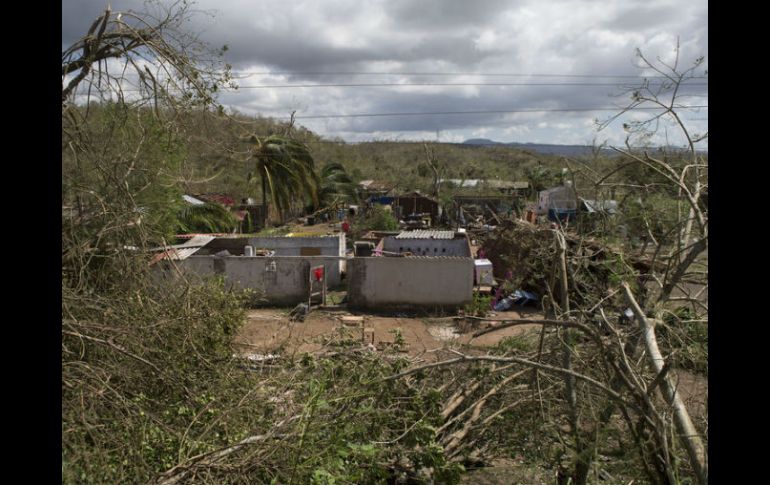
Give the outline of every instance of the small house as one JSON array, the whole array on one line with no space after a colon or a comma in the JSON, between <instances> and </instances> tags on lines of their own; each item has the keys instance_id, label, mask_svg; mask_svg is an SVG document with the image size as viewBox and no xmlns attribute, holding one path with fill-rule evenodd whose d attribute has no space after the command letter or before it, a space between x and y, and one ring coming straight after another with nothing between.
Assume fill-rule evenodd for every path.
<instances>
[{"instance_id":1,"label":"small house","mask_svg":"<svg viewBox=\"0 0 770 485\"><path fill-rule=\"evenodd\" d=\"M437 221L440 215L439 203L437 199L423 194L418 191L413 192L397 196L393 203L394 210L398 218L402 219L412 215L428 214L433 222Z\"/></svg>"},{"instance_id":2,"label":"small house","mask_svg":"<svg viewBox=\"0 0 770 485\"><path fill-rule=\"evenodd\" d=\"M537 215L548 215L548 218L553 221L560 220L572 220L576 217L578 200L574 189L568 185L564 185L551 188L546 190L540 191L538 195Z\"/></svg>"},{"instance_id":3,"label":"small house","mask_svg":"<svg viewBox=\"0 0 770 485\"><path fill-rule=\"evenodd\" d=\"M362 180L359 184L359 188L363 195L363 199L368 201L370 199L384 197L388 195L393 189L395 185L389 182L381 180L373 180Z\"/></svg>"},{"instance_id":4,"label":"small house","mask_svg":"<svg viewBox=\"0 0 770 485\"><path fill-rule=\"evenodd\" d=\"M375 250L375 254L379 252L385 255L399 255L408 254L417 256L440 257L457 257L470 258L472 254L467 234L458 232L442 230L415 230L411 231L403 231L398 234L384 237Z\"/></svg>"}]
</instances>

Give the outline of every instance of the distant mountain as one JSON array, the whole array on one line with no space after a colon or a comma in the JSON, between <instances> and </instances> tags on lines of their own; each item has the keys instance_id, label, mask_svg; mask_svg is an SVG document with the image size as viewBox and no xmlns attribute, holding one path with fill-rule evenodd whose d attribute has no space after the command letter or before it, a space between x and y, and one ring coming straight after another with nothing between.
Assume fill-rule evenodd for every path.
<instances>
[{"instance_id":1,"label":"distant mountain","mask_svg":"<svg viewBox=\"0 0 770 485\"><path fill-rule=\"evenodd\" d=\"M462 145L485 146L505 146L517 148L528 151L548 155L571 156L586 156L592 154L592 147L584 145L569 145L547 144L525 143L515 143L517 142L504 143L482 138L470 139L463 142ZM618 153L608 148L604 148L601 152L605 155L615 156ZM669 147L670 151L682 151L682 148ZM708 150L698 150L699 153L708 154Z\"/></svg>"},{"instance_id":2,"label":"distant mountain","mask_svg":"<svg viewBox=\"0 0 770 485\"><path fill-rule=\"evenodd\" d=\"M477 138L473 139L469 139L463 142L463 144L474 145L502 145L503 143L493 141L488 139L480 138Z\"/></svg>"},{"instance_id":3,"label":"distant mountain","mask_svg":"<svg viewBox=\"0 0 770 485\"><path fill-rule=\"evenodd\" d=\"M552 155L573 156L583 156L592 154L592 147L583 145L567 145L547 144L525 143L515 143L517 142L505 143L498 142L488 139L478 138L476 139L470 139L463 142L464 145L487 146L500 146L498 145L508 146L542 154ZM603 149L605 154L615 153L611 150Z\"/></svg>"}]
</instances>

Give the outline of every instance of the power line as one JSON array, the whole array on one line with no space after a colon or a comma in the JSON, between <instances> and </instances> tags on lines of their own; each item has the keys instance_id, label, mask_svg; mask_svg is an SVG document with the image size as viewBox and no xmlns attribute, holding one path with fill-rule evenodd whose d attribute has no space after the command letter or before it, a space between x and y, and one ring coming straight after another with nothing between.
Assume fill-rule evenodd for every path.
<instances>
[{"instance_id":1,"label":"power line","mask_svg":"<svg viewBox=\"0 0 770 485\"><path fill-rule=\"evenodd\" d=\"M401 139L397 137L396 138L366 139L352 141L344 140L323 139L317 140L297 140L306 145L319 144L338 144L351 145L371 143L388 143L411 144L421 144L426 143L452 145L458 145L471 148L507 148L527 150L533 150L529 145L547 145L591 148L591 145L572 144L542 143L518 143L498 142L488 145L480 145L462 142L438 141L434 139ZM655 149L661 146L639 146L630 148L633 150ZM265 137L270 136L270 134L259 134L258 137ZM698 150L703 150L708 147L699 147ZM619 144L616 146L623 146Z\"/></svg>"},{"instance_id":2,"label":"power line","mask_svg":"<svg viewBox=\"0 0 770 485\"><path fill-rule=\"evenodd\" d=\"M611 74L604 75L600 74L554 74L532 73L527 74L517 73L487 73L465 72L374 72L352 71L326 72L300 71L276 71L270 72L248 71L230 71L234 74L255 75L285 75L308 76L339 75L403 75L418 76L422 75L431 76L476 76L499 77L554 77L577 78L610 78L647 79L666 79L665 76L615 75ZM689 79L707 79L707 76L694 76Z\"/></svg>"},{"instance_id":3,"label":"power line","mask_svg":"<svg viewBox=\"0 0 770 485\"><path fill-rule=\"evenodd\" d=\"M618 83L573 83L566 82L562 83L349 83L327 84L297 84L263 85L239 86L236 89L295 88L351 87L395 87L418 86L443 86L447 87L452 86L543 86L547 87L566 86L618 86ZM708 83L684 83L680 86L708 86Z\"/></svg>"},{"instance_id":4,"label":"power line","mask_svg":"<svg viewBox=\"0 0 770 485\"><path fill-rule=\"evenodd\" d=\"M251 89L274 89L297 88L318 88L341 87L408 87L412 86L429 87L433 86L440 87L481 87L485 86L496 87L516 87L520 86L551 87L558 87L562 86L571 87L610 87L629 88L629 86L621 86L617 83L579 83L574 83L348 83L326 84L291 84L269 85L258 85L236 86L232 88L223 88L221 92L237 94L240 90ZM679 88L694 87L701 87L708 86L708 83L682 83ZM123 88L121 92L143 92L143 90L136 88ZM678 96L693 96L690 94L678 94ZM660 87L657 84L651 87ZM699 94L698 95L704 96L707 94ZM79 90L79 94L84 95Z\"/></svg>"},{"instance_id":5,"label":"power line","mask_svg":"<svg viewBox=\"0 0 770 485\"><path fill-rule=\"evenodd\" d=\"M580 112L603 111L619 111L623 109L622 107L598 107L596 108L557 108L545 109L541 108L531 109L507 110L486 110L464 111L424 112L371 113L332 115L317 115L295 116L295 119L312 119L335 118L372 117L403 116L444 115L488 114L530 113L549 112ZM691 109L708 108L708 105L692 105L688 106L677 106L676 109ZM663 108L649 107L636 107L631 110L659 110Z\"/></svg>"},{"instance_id":6,"label":"power line","mask_svg":"<svg viewBox=\"0 0 770 485\"><path fill-rule=\"evenodd\" d=\"M525 143L519 144L512 144L503 142L499 142L491 145L479 145L462 142L458 142L438 141L430 139L365 139L356 141L338 140L316 140L300 141L306 145L323 145L327 144L346 145L353 145L373 143L421 144L426 143L445 145L456 145L461 147L476 148L496 148L526 150L534 150ZM538 145L544 145L576 147L591 149L591 145L569 144L565 145L554 143L535 143ZM631 150L647 150L661 148L661 146L642 146L638 147L631 147ZM698 147L697 151L707 151L707 147ZM625 148L621 143L615 146ZM686 150L686 146L681 148Z\"/></svg>"}]
</instances>

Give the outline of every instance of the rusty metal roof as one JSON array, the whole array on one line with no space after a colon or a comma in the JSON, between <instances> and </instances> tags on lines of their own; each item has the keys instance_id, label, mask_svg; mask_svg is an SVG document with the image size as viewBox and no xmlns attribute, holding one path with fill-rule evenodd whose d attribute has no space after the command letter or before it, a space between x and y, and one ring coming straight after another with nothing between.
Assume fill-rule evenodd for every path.
<instances>
[{"instance_id":1,"label":"rusty metal roof","mask_svg":"<svg viewBox=\"0 0 770 485\"><path fill-rule=\"evenodd\" d=\"M196 235L191 239L182 244L170 246L155 248L153 250L162 252L155 255L151 260L150 264L151 266L161 260L183 260L194 254L203 247L205 246L215 238L209 235Z\"/></svg>"},{"instance_id":2,"label":"rusty metal roof","mask_svg":"<svg viewBox=\"0 0 770 485\"><path fill-rule=\"evenodd\" d=\"M395 239L454 239L455 235L454 231L428 230L416 230L412 231L404 231L395 236Z\"/></svg>"}]
</instances>

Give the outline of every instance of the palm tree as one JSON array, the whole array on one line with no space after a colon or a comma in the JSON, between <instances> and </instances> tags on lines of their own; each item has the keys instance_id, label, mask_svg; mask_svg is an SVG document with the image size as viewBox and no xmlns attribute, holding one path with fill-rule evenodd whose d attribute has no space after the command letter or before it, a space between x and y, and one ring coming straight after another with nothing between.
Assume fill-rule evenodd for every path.
<instances>
[{"instance_id":1,"label":"palm tree","mask_svg":"<svg viewBox=\"0 0 770 485\"><path fill-rule=\"evenodd\" d=\"M270 195L271 201L281 215L298 197L307 197L311 199L314 205L318 205L318 193L319 179L314 170L314 161L306 145L293 139L278 135L271 135L262 139L254 135L249 140L257 146L254 156L256 160L256 172L261 179L263 208L267 208L268 192ZM266 226L267 212L265 209L262 216L262 227ZM254 177L250 175L249 180Z\"/></svg>"},{"instance_id":2,"label":"palm tree","mask_svg":"<svg viewBox=\"0 0 770 485\"><path fill-rule=\"evenodd\" d=\"M340 201L354 202L358 200L357 186L347 173L343 165L339 163L334 162L325 165L320 172L320 182L319 199L321 207L329 207Z\"/></svg>"},{"instance_id":3,"label":"palm tree","mask_svg":"<svg viewBox=\"0 0 770 485\"><path fill-rule=\"evenodd\" d=\"M525 176L528 180L530 185L530 190L536 193L546 189L553 184L554 177L549 168L542 165L539 162L537 166L529 167L525 168Z\"/></svg>"},{"instance_id":4,"label":"palm tree","mask_svg":"<svg viewBox=\"0 0 770 485\"><path fill-rule=\"evenodd\" d=\"M206 203L199 205L189 205L183 208L179 213L177 217L178 227L181 232L186 233L202 232L215 233L227 233L232 232L236 228L238 224L232 213L225 207L216 203Z\"/></svg>"}]
</instances>

